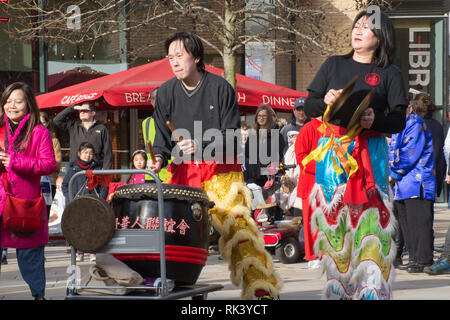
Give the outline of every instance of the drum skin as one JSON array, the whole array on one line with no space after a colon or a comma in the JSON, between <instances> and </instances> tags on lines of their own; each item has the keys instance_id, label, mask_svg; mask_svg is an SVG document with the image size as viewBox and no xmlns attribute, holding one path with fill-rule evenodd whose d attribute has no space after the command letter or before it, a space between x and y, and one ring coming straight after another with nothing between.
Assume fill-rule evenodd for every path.
<instances>
[{"instance_id":1,"label":"drum skin","mask_svg":"<svg viewBox=\"0 0 450 320\"><path fill-rule=\"evenodd\" d=\"M163 185L166 262L166 273L168 278L174 280L177 285L190 285L195 284L208 256L209 230L208 211L214 204L208 201L206 193L201 189L176 185ZM117 228L138 229L159 229L157 192L155 183L121 185L116 191L113 198L112 205L117 221ZM159 254L124 254L120 253L114 256L145 277L160 277L160 261Z\"/></svg>"},{"instance_id":2,"label":"drum skin","mask_svg":"<svg viewBox=\"0 0 450 320\"><path fill-rule=\"evenodd\" d=\"M77 250L88 253L94 253L100 251L111 239L115 231L115 216L111 207L105 200L94 195L84 195L76 198L65 207L61 222L62 233L66 241Z\"/></svg>"}]
</instances>

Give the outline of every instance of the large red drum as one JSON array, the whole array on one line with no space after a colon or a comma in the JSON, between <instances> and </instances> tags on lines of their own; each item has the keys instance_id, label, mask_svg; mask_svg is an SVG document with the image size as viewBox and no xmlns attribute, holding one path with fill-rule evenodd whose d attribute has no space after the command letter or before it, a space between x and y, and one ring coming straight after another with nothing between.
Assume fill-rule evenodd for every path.
<instances>
[{"instance_id":1,"label":"large red drum","mask_svg":"<svg viewBox=\"0 0 450 320\"><path fill-rule=\"evenodd\" d=\"M163 184L165 245L166 263L166 274L168 278L174 280L176 284L195 284L207 259L209 240L209 227L208 210L215 204L209 201L205 191L201 189L179 185L171 185ZM160 222L158 215L157 189L155 183L146 183L144 184L132 184L120 186L115 192L112 201L113 210L116 214L116 229L159 229ZM113 253L113 256L125 263L144 277L160 277L160 253Z\"/></svg>"}]
</instances>

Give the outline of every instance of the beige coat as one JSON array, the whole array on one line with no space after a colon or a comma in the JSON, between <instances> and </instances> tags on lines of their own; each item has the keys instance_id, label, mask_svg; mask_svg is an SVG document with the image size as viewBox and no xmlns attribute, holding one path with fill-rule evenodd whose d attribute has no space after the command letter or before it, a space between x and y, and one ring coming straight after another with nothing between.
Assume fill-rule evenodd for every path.
<instances>
[{"instance_id":1,"label":"beige coat","mask_svg":"<svg viewBox=\"0 0 450 320\"><path fill-rule=\"evenodd\" d=\"M57 167L55 171L50 175L51 182L54 186L55 184L55 182L60 172L62 159L61 146L59 141L53 132L52 137L52 142L55 155L55 159L57 164Z\"/></svg>"}]
</instances>

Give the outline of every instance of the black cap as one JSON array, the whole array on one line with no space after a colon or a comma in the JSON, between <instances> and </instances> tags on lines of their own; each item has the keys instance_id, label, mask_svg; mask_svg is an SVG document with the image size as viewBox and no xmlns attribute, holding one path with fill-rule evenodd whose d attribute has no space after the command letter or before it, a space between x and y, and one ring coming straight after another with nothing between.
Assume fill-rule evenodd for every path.
<instances>
[{"instance_id":1,"label":"black cap","mask_svg":"<svg viewBox=\"0 0 450 320\"><path fill-rule=\"evenodd\" d=\"M304 106L306 99L307 98L301 97L300 97L296 99L294 105L294 109L300 107L304 107Z\"/></svg>"}]
</instances>

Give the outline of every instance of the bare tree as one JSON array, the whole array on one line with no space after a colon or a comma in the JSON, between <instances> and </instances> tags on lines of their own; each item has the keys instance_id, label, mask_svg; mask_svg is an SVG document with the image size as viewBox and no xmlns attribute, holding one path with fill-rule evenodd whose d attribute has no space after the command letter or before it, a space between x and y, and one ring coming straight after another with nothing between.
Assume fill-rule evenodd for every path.
<instances>
[{"instance_id":1,"label":"bare tree","mask_svg":"<svg viewBox=\"0 0 450 320\"><path fill-rule=\"evenodd\" d=\"M314 1L306 0L155 0L73 0L69 1L45 0L33 0L31 1L12 1L8 4L4 3L0 8L0 16L3 11L16 22L10 33L12 37L23 40L42 39L50 44L54 42L63 42L76 44L87 43L93 45L101 39L121 32L138 31L145 27L156 26L176 30L182 21L189 20L193 29L207 45L214 49L223 58L224 68L224 77L235 87L236 54L244 51L246 45L255 42L264 45L269 43L274 47L273 54L304 53L328 54L337 50L342 44L341 37L326 20L327 14L325 7L313 6ZM355 7L372 4L385 5L388 0L371 1L355 0Z\"/></svg>"},{"instance_id":2,"label":"bare tree","mask_svg":"<svg viewBox=\"0 0 450 320\"><path fill-rule=\"evenodd\" d=\"M375 5L385 10L392 10L393 8L392 1L390 0L355 0L355 8L358 10L369 7L371 5Z\"/></svg>"},{"instance_id":3,"label":"bare tree","mask_svg":"<svg viewBox=\"0 0 450 320\"><path fill-rule=\"evenodd\" d=\"M202 1L186 1L174 0L169 6L180 14L192 18L198 31L202 34L207 32L220 42L220 47L213 44L207 38L202 37L203 41L214 48L223 59L225 73L224 77L235 87L236 54L244 49L247 44L254 42L264 44L271 43L275 49L273 54L288 53L294 51L316 51L320 53L332 51L329 44L331 38L330 33L324 21L326 13L322 8L314 9L310 1L281 0L263 1L219 0L208 1L209 7Z\"/></svg>"}]
</instances>

